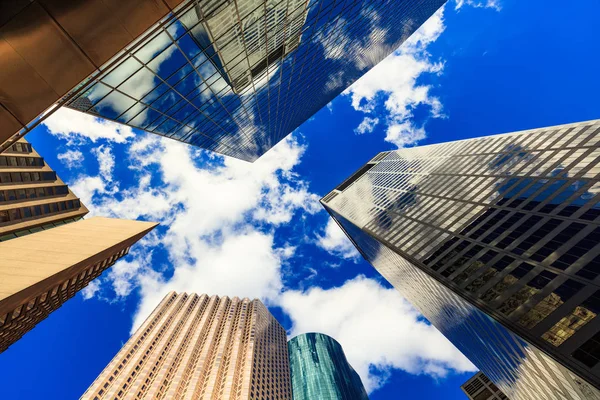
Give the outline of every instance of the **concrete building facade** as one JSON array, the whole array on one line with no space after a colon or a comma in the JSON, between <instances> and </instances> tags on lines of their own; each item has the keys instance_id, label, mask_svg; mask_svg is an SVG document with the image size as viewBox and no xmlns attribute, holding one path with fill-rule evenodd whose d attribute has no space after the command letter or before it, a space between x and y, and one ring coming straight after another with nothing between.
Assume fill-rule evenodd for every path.
<instances>
[{"instance_id":1,"label":"concrete building facade","mask_svg":"<svg viewBox=\"0 0 600 400\"><path fill-rule=\"evenodd\" d=\"M5 350L31 329L122 257L127 254L131 246L157 225L153 223L96 217L79 221L0 243L0 352Z\"/></svg>"},{"instance_id":2,"label":"concrete building facade","mask_svg":"<svg viewBox=\"0 0 600 400\"><path fill-rule=\"evenodd\" d=\"M43 230L78 220L88 213L87 209L50 167L25 139L20 139L0 153L0 242Z\"/></svg>"},{"instance_id":3,"label":"concrete building facade","mask_svg":"<svg viewBox=\"0 0 600 400\"><path fill-rule=\"evenodd\" d=\"M172 399L185 399L208 398L216 400L242 399L247 400L292 400L286 337L286 332L259 300L254 300L170 292L123 347L82 396L86 400L137 398Z\"/></svg>"}]
</instances>

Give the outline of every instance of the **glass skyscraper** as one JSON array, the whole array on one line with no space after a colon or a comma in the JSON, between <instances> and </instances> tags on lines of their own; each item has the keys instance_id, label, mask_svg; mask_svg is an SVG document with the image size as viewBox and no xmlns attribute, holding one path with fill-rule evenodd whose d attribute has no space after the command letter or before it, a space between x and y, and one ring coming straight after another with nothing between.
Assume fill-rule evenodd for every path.
<instances>
[{"instance_id":1,"label":"glass skyscraper","mask_svg":"<svg viewBox=\"0 0 600 400\"><path fill-rule=\"evenodd\" d=\"M237 158L253 161L282 139L398 47L443 4L446 0L393 0L371 1L332 0L188 0L182 2L170 13L100 68L63 98L62 102L72 108Z\"/></svg>"},{"instance_id":2,"label":"glass skyscraper","mask_svg":"<svg viewBox=\"0 0 600 400\"><path fill-rule=\"evenodd\" d=\"M307 333L295 337L288 342L293 400L369 400L360 378L348 362L340 344L332 338L326 335L318 333Z\"/></svg>"},{"instance_id":3,"label":"glass skyscraper","mask_svg":"<svg viewBox=\"0 0 600 400\"><path fill-rule=\"evenodd\" d=\"M370 263L414 305L511 399L599 399L600 375L600 301L600 164L600 120L380 153L323 199L322 203Z\"/></svg>"},{"instance_id":4,"label":"glass skyscraper","mask_svg":"<svg viewBox=\"0 0 600 400\"><path fill-rule=\"evenodd\" d=\"M469 400L509 400L505 394L481 372L478 372L460 387L467 396Z\"/></svg>"}]
</instances>

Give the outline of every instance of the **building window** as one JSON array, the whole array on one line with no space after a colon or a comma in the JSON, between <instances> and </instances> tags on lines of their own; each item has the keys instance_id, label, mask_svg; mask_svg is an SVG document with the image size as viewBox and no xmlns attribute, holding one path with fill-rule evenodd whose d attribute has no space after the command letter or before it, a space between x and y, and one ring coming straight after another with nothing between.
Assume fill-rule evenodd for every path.
<instances>
[{"instance_id":1,"label":"building window","mask_svg":"<svg viewBox=\"0 0 600 400\"><path fill-rule=\"evenodd\" d=\"M574 308L569 315L564 317L549 330L542 335L542 339L558 347L577 332L582 327L590 321L595 318L600 310L600 291L598 291L580 305Z\"/></svg>"},{"instance_id":2,"label":"building window","mask_svg":"<svg viewBox=\"0 0 600 400\"><path fill-rule=\"evenodd\" d=\"M595 366L600 360L600 332L599 332L573 352L572 356L577 360L581 362L587 366L591 368Z\"/></svg>"}]
</instances>

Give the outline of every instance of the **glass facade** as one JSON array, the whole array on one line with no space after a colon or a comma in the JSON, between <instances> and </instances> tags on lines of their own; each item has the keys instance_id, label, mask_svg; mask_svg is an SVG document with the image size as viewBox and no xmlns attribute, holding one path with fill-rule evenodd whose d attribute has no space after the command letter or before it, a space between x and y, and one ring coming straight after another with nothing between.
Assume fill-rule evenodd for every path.
<instances>
[{"instance_id":1,"label":"glass facade","mask_svg":"<svg viewBox=\"0 0 600 400\"><path fill-rule=\"evenodd\" d=\"M508 398L495 384L490 381L490 379L481 372L478 372L460 387L467 396L469 400L508 400Z\"/></svg>"},{"instance_id":2,"label":"glass facade","mask_svg":"<svg viewBox=\"0 0 600 400\"><path fill-rule=\"evenodd\" d=\"M65 97L69 107L224 154L249 161L253 161L282 139L399 46L443 4L446 0L387 0L368 2L352 0L188 0L181 3L176 9Z\"/></svg>"},{"instance_id":3,"label":"glass facade","mask_svg":"<svg viewBox=\"0 0 600 400\"><path fill-rule=\"evenodd\" d=\"M363 168L322 199L322 203L368 260L511 399L575 399L600 398L597 389L600 378L600 319L596 319L600 305L600 229L599 162L600 120L380 153Z\"/></svg>"},{"instance_id":4,"label":"glass facade","mask_svg":"<svg viewBox=\"0 0 600 400\"><path fill-rule=\"evenodd\" d=\"M288 342L293 400L368 400L367 394L358 375L350 365L347 360L340 344L332 338L326 335L318 333L307 333L295 337Z\"/></svg>"}]
</instances>

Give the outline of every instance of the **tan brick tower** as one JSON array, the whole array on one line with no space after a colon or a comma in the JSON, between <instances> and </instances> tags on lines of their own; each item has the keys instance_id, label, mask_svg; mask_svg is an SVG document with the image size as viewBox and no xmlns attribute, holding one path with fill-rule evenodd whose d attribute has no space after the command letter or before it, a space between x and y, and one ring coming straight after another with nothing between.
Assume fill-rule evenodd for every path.
<instances>
[{"instance_id":1,"label":"tan brick tower","mask_svg":"<svg viewBox=\"0 0 600 400\"><path fill-rule=\"evenodd\" d=\"M131 246L157 225L155 223L95 217L90 219L75 222L0 243L0 352L2 352L84 287L128 252Z\"/></svg>"},{"instance_id":2,"label":"tan brick tower","mask_svg":"<svg viewBox=\"0 0 600 400\"><path fill-rule=\"evenodd\" d=\"M285 330L259 300L254 300L170 292L129 340L83 395L81 399L210 399L292 400L288 355Z\"/></svg>"},{"instance_id":3,"label":"tan brick tower","mask_svg":"<svg viewBox=\"0 0 600 400\"><path fill-rule=\"evenodd\" d=\"M78 197L71 192L67 186L47 164L44 160L27 141L21 139L0 154L0 242L55 227L78 220L88 213L88 209L80 201Z\"/></svg>"}]
</instances>

